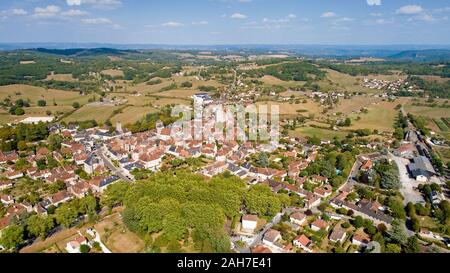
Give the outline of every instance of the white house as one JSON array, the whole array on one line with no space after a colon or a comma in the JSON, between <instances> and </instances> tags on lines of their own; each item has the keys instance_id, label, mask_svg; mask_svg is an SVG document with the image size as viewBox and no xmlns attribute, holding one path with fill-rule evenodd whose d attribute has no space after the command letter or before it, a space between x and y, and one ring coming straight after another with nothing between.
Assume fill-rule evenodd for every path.
<instances>
[{"instance_id":1,"label":"white house","mask_svg":"<svg viewBox=\"0 0 450 273\"><path fill-rule=\"evenodd\" d=\"M312 242L303 234L294 239L293 242L294 246L295 246L302 249L303 250L309 253L313 252L311 248Z\"/></svg>"},{"instance_id":2,"label":"white house","mask_svg":"<svg viewBox=\"0 0 450 273\"><path fill-rule=\"evenodd\" d=\"M66 248L65 248L68 253L81 253L80 249L81 245L87 245L87 241L86 238L80 235L80 236L71 241L66 244Z\"/></svg>"},{"instance_id":3,"label":"white house","mask_svg":"<svg viewBox=\"0 0 450 273\"><path fill-rule=\"evenodd\" d=\"M256 229L257 227L258 217L255 215L244 215L242 218L242 230L245 232L253 233Z\"/></svg>"},{"instance_id":4,"label":"white house","mask_svg":"<svg viewBox=\"0 0 450 273\"><path fill-rule=\"evenodd\" d=\"M293 213L290 217L290 221L295 224L300 225L302 225L306 220L306 215L299 212L295 212L297 213Z\"/></svg>"}]
</instances>

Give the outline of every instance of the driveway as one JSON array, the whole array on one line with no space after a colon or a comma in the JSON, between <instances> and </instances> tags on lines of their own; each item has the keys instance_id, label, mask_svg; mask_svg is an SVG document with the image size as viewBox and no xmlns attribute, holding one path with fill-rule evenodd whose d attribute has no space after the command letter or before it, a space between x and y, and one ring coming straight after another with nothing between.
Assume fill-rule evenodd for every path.
<instances>
[{"instance_id":1,"label":"driveway","mask_svg":"<svg viewBox=\"0 0 450 273\"><path fill-rule=\"evenodd\" d=\"M408 202L417 203L426 203L422 195L419 191L413 188L417 187L420 183L414 179L410 178L409 174L406 167L409 162L409 160L389 154L390 158L394 160L398 167L399 171L401 186L400 191L404 198L403 202L405 206Z\"/></svg>"}]
</instances>

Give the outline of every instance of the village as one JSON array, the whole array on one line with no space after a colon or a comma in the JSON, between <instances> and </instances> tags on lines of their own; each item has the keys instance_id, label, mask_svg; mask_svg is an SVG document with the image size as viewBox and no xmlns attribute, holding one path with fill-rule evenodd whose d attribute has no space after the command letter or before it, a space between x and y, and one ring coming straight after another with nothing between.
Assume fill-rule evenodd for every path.
<instances>
[{"instance_id":1,"label":"village","mask_svg":"<svg viewBox=\"0 0 450 273\"><path fill-rule=\"evenodd\" d=\"M118 124L113 128L106 126L82 129L77 126L62 126L56 123L49 128L50 134L60 138L60 148L49 148L48 141L34 152L19 156L19 151L0 152L1 176L1 202L5 210L0 221L0 230L4 229L27 213L45 215L64 203L90 195L99 196L111 185L119 181L134 183L142 172L157 172L174 166L175 160L201 159L201 164L192 170L206 179L225 174L233 175L245 181L249 187L256 185L268 186L274 194L285 193L298 204L285 207L272 218L262 217L242 211L242 217L231 231L232 251L245 253L340 252L381 252L378 235L398 226L389 195L386 191L373 191L370 181L376 174L376 166L384 164L398 165L401 183L400 190L405 198L401 206L411 203L425 206L429 198L433 207L448 199L448 191L444 194L445 179L439 176L429 159L428 149L415 130L411 129L398 149L382 146L360 145L363 153L344 161L351 169L346 170L332 167L329 177L314 171L306 171L323 162L326 151L335 146L330 140L312 143L304 139L280 136L280 141L218 140L212 135L200 140L185 139L181 124L166 124L157 120L155 129L133 134ZM48 184L52 191L39 192L31 201L29 194L16 189L16 182L24 179ZM67 253L81 252L82 246L88 244L86 237L81 235L67 244ZM203 105L213 105L220 104L204 93L193 95L194 102ZM90 231L93 240L90 244L100 244L103 251L108 251L94 231ZM428 196L418 190L425 185L434 185ZM416 233L425 238L430 236L430 231L421 227ZM449 246L448 238L438 235L439 240L444 248ZM218 117L213 115L203 123L214 122ZM409 235L413 236L415 232L408 229ZM23 165L27 168L17 168Z\"/></svg>"}]
</instances>

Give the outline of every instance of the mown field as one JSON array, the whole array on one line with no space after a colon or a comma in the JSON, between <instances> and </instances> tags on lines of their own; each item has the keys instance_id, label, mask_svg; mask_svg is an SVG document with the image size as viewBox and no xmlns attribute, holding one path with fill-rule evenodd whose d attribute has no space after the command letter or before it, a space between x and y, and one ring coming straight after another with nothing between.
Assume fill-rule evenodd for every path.
<instances>
[{"instance_id":1,"label":"mown field","mask_svg":"<svg viewBox=\"0 0 450 273\"><path fill-rule=\"evenodd\" d=\"M122 107L116 106L91 106L85 105L67 117L62 120L66 122L71 122L91 120L95 120L99 123L103 123L106 121L112 116L114 111L121 108Z\"/></svg>"},{"instance_id":2,"label":"mown field","mask_svg":"<svg viewBox=\"0 0 450 273\"><path fill-rule=\"evenodd\" d=\"M289 134L292 137L317 137L321 139L326 139L331 140L335 137L340 138L338 139L343 139L348 133L341 131L335 131L326 129L310 127L306 126L307 127L302 127L298 128L294 131L290 131Z\"/></svg>"},{"instance_id":3,"label":"mown field","mask_svg":"<svg viewBox=\"0 0 450 273\"><path fill-rule=\"evenodd\" d=\"M53 105L54 101L58 106L71 105L75 102L79 102L81 104L87 103L90 96L88 95L84 96L79 94L79 92L65 91L62 90L48 89L26 85L15 84L17 85L0 86L0 100L3 100L8 97L13 101L20 99L29 100L31 101L30 105L36 106L38 100L46 100L47 105Z\"/></svg>"},{"instance_id":4,"label":"mown field","mask_svg":"<svg viewBox=\"0 0 450 273\"><path fill-rule=\"evenodd\" d=\"M111 121L114 125L116 122L120 122L124 125L130 123L130 124L140 120L148 114L151 113L157 112L157 109L152 107L133 106L129 106L124 109L120 113L115 115L111 118Z\"/></svg>"}]
</instances>

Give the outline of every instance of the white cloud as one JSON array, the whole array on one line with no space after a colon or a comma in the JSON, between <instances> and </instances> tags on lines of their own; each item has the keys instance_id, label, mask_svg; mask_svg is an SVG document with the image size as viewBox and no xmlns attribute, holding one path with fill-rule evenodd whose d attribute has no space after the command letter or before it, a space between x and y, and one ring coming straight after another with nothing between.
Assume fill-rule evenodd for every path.
<instances>
[{"instance_id":1,"label":"white cloud","mask_svg":"<svg viewBox=\"0 0 450 273\"><path fill-rule=\"evenodd\" d=\"M11 15L26 15L29 13L23 9L11 9L10 12Z\"/></svg>"},{"instance_id":2,"label":"white cloud","mask_svg":"<svg viewBox=\"0 0 450 273\"><path fill-rule=\"evenodd\" d=\"M76 9L71 9L66 11L65 11L60 14L63 16L67 16L72 17L77 16L81 16L89 14L88 12Z\"/></svg>"},{"instance_id":3,"label":"white cloud","mask_svg":"<svg viewBox=\"0 0 450 273\"><path fill-rule=\"evenodd\" d=\"M101 17L99 18L95 18L81 19L81 22L84 24L100 25L105 24L113 24L113 23L110 19Z\"/></svg>"},{"instance_id":4,"label":"white cloud","mask_svg":"<svg viewBox=\"0 0 450 273\"><path fill-rule=\"evenodd\" d=\"M230 17L234 19L246 19L247 17L246 15L239 13L235 13L230 16Z\"/></svg>"},{"instance_id":5,"label":"white cloud","mask_svg":"<svg viewBox=\"0 0 450 273\"><path fill-rule=\"evenodd\" d=\"M421 6L417 5L405 5L407 6L403 6L396 11L397 14L409 15L422 13L424 10Z\"/></svg>"},{"instance_id":6,"label":"white cloud","mask_svg":"<svg viewBox=\"0 0 450 273\"><path fill-rule=\"evenodd\" d=\"M295 14L290 14L289 13L288 18L293 19L297 17Z\"/></svg>"},{"instance_id":7,"label":"white cloud","mask_svg":"<svg viewBox=\"0 0 450 273\"><path fill-rule=\"evenodd\" d=\"M115 23L111 20L107 18L101 17L97 17L99 18L92 18L80 19L81 23L88 25L103 25L112 27L114 29L122 29L124 28L120 25Z\"/></svg>"},{"instance_id":8,"label":"white cloud","mask_svg":"<svg viewBox=\"0 0 450 273\"><path fill-rule=\"evenodd\" d=\"M115 9L121 6L123 1L119 0L66 0L67 5L72 6L80 6L86 4L98 9Z\"/></svg>"},{"instance_id":9,"label":"white cloud","mask_svg":"<svg viewBox=\"0 0 450 273\"><path fill-rule=\"evenodd\" d=\"M374 5L378 6L382 4L381 1L382 0L367 0L367 4L371 6L375 6Z\"/></svg>"},{"instance_id":10,"label":"white cloud","mask_svg":"<svg viewBox=\"0 0 450 273\"><path fill-rule=\"evenodd\" d=\"M202 20L203 21L193 22L192 21L192 25L207 25L210 23L208 21Z\"/></svg>"},{"instance_id":11,"label":"white cloud","mask_svg":"<svg viewBox=\"0 0 450 273\"><path fill-rule=\"evenodd\" d=\"M170 22L163 23L162 26L167 27L179 27L184 25L178 22L172 21L168 21Z\"/></svg>"},{"instance_id":12,"label":"white cloud","mask_svg":"<svg viewBox=\"0 0 450 273\"><path fill-rule=\"evenodd\" d=\"M37 18L51 18L57 16L61 10L60 7L59 7L55 5L50 5L44 8L40 7L36 7L34 10L34 14L33 16Z\"/></svg>"},{"instance_id":13,"label":"white cloud","mask_svg":"<svg viewBox=\"0 0 450 273\"><path fill-rule=\"evenodd\" d=\"M237 0L238 2L243 3L249 3L253 1L251 0Z\"/></svg>"},{"instance_id":14,"label":"white cloud","mask_svg":"<svg viewBox=\"0 0 450 273\"><path fill-rule=\"evenodd\" d=\"M337 14L333 12L326 12L322 14L321 17L324 18L333 18L337 16Z\"/></svg>"}]
</instances>

